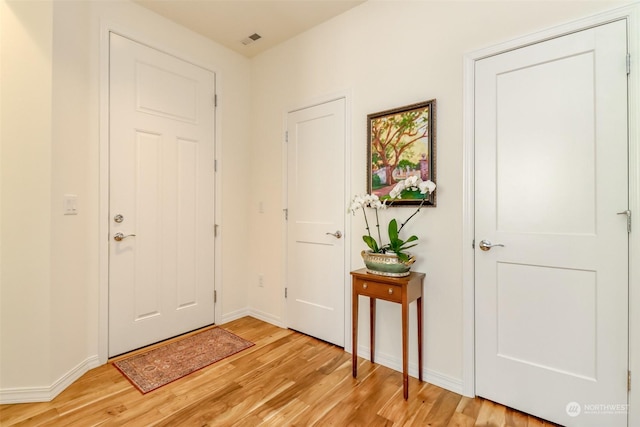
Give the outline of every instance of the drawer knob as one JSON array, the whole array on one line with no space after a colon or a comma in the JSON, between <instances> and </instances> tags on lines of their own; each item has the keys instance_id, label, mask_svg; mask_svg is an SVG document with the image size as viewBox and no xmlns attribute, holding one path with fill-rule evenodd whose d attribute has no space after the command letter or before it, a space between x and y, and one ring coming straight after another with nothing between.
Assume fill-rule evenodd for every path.
<instances>
[{"instance_id":1,"label":"drawer knob","mask_svg":"<svg viewBox=\"0 0 640 427\"><path fill-rule=\"evenodd\" d=\"M393 294L393 289L391 288L389 288L388 292L390 295Z\"/></svg>"},{"instance_id":2,"label":"drawer knob","mask_svg":"<svg viewBox=\"0 0 640 427\"><path fill-rule=\"evenodd\" d=\"M368 284L366 283L364 283L363 286L364 289L367 289L368 288Z\"/></svg>"}]
</instances>

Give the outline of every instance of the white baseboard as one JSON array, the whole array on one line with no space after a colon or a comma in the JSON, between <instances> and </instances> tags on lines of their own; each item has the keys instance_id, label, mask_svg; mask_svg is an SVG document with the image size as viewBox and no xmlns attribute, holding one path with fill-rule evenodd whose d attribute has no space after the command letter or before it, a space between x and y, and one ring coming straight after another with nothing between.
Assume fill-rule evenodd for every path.
<instances>
[{"instance_id":1,"label":"white baseboard","mask_svg":"<svg viewBox=\"0 0 640 427\"><path fill-rule=\"evenodd\" d=\"M280 327L285 327L283 323L280 318L264 312L255 309L247 308L240 309L233 312L221 315L220 322L221 325L246 316L250 316L263 321L274 325Z\"/></svg>"},{"instance_id":2,"label":"white baseboard","mask_svg":"<svg viewBox=\"0 0 640 427\"><path fill-rule=\"evenodd\" d=\"M429 383L458 394L463 395L464 388L464 384L462 380L458 378L454 378L436 371L426 369L423 374L423 380Z\"/></svg>"},{"instance_id":3,"label":"white baseboard","mask_svg":"<svg viewBox=\"0 0 640 427\"><path fill-rule=\"evenodd\" d=\"M101 366L97 355L90 357L65 374L48 387L28 387L20 388L0 389L0 404L30 403L31 402L48 402L52 400L70 385L91 369Z\"/></svg>"},{"instance_id":4,"label":"white baseboard","mask_svg":"<svg viewBox=\"0 0 640 427\"><path fill-rule=\"evenodd\" d=\"M286 325L283 323L281 318L268 313L253 309L250 309L248 315L249 315L263 321L274 325L282 328L286 328Z\"/></svg>"},{"instance_id":5,"label":"white baseboard","mask_svg":"<svg viewBox=\"0 0 640 427\"><path fill-rule=\"evenodd\" d=\"M219 324L221 325L243 317L248 316L250 315L250 311L248 308L244 308L232 312L221 315Z\"/></svg>"},{"instance_id":6,"label":"white baseboard","mask_svg":"<svg viewBox=\"0 0 640 427\"><path fill-rule=\"evenodd\" d=\"M423 380L429 383L458 394L463 394L464 386L462 379L454 378L436 371L423 368ZM400 372L402 371L402 359L382 353L376 351L375 358L375 363L379 364ZM368 360L370 356L370 348L358 345L358 356ZM409 375L418 379L418 368L417 363L409 363Z\"/></svg>"}]
</instances>

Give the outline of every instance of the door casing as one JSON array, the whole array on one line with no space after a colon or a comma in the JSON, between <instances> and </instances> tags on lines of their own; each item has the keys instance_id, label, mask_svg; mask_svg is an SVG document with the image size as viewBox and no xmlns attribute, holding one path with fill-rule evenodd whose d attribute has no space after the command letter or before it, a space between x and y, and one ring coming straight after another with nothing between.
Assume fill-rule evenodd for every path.
<instances>
[{"instance_id":1,"label":"door casing","mask_svg":"<svg viewBox=\"0 0 640 427\"><path fill-rule=\"evenodd\" d=\"M176 51L145 34L140 31L124 25L103 21L100 28L99 109L99 224L98 257L99 269L99 285L97 298L98 304L98 358L100 365L108 362L108 328L109 324L108 313L109 287L109 232L110 228L109 217L109 170L110 164L109 149L109 71L110 33L114 33L212 72L217 75L216 67L212 64L203 63L193 58L185 57L184 53ZM220 324L222 313L218 308L222 306L223 294L221 287L223 266L221 262L222 237L215 237L214 262L216 266L214 276L214 287L217 297L214 322ZM220 139L221 131L219 116L216 112L214 120L214 144L215 158L220 161L221 157ZM216 225L221 225L219 221L219 211L221 204L222 184L218 177L215 182L214 216ZM222 176L221 162L217 162L218 166L216 172L217 177ZM217 82L216 87L218 92L221 85Z\"/></svg>"},{"instance_id":2,"label":"door casing","mask_svg":"<svg viewBox=\"0 0 640 427\"><path fill-rule=\"evenodd\" d=\"M629 208L636 216L640 215L640 61L640 4L636 4L615 9L543 31L531 34L493 46L466 54L464 60L463 103L463 229L462 237L463 285L463 380L461 393L467 396L475 396L475 343L474 339L475 321L474 292L474 251L472 246L475 235L474 225L475 197L474 189L475 179L474 161L475 157L474 124L475 61L539 42L621 19L627 20L629 51L631 58L631 72L628 79L629 145ZM638 325L640 320L640 306L640 264L630 262L629 282L629 369L640 373L640 336L632 325ZM636 425L640 420L640 384L633 384L629 395L629 408L628 421L629 425ZM637 259L640 254L640 233L632 228L632 232L629 237L629 260ZM640 228L640 223L636 223L635 229Z\"/></svg>"}]
</instances>

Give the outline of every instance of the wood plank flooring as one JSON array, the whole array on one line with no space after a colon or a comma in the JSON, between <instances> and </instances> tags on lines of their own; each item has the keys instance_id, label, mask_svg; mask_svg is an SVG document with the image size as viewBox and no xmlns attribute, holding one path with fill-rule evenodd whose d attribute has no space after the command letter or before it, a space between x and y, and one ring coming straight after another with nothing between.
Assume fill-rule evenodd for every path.
<instances>
[{"instance_id":1,"label":"wood plank flooring","mask_svg":"<svg viewBox=\"0 0 640 427\"><path fill-rule=\"evenodd\" d=\"M554 425L486 400L467 398L411 377L409 401L404 401L402 394L402 374L360 358L357 380L351 377L351 356L340 348L290 330L282 329L250 317L246 317L221 326L257 345L143 396L111 363L89 371L51 402L8 405L0 405L0 426L296 426L429 426L453 427L476 426L537 427Z\"/></svg>"}]
</instances>

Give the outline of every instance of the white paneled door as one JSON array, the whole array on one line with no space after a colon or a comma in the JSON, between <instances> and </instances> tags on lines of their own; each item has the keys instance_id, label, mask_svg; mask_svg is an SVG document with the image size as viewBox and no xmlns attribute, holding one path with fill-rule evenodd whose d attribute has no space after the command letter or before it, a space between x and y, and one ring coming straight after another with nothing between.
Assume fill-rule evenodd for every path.
<instances>
[{"instance_id":1,"label":"white paneled door","mask_svg":"<svg viewBox=\"0 0 640 427\"><path fill-rule=\"evenodd\" d=\"M113 33L110 40L110 182L109 219L110 223L109 288L109 356L117 355L213 323L214 316L214 107L215 75L211 72Z\"/></svg>"},{"instance_id":2,"label":"white paneled door","mask_svg":"<svg viewBox=\"0 0 640 427\"><path fill-rule=\"evenodd\" d=\"M476 164L475 173L476 394L566 426L626 426L628 351L628 219L626 21L618 21L484 59L476 62L475 123Z\"/></svg>"},{"instance_id":3,"label":"white paneled door","mask_svg":"<svg viewBox=\"0 0 640 427\"><path fill-rule=\"evenodd\" d=\"M340 346L344 346L345 240L343 236L346 212L345 199L345 98L288 113L287 121L288 136L287 151L287 188L288 210L287 233L287 326L294 329Z\"/></svg>"}]
</instances>

